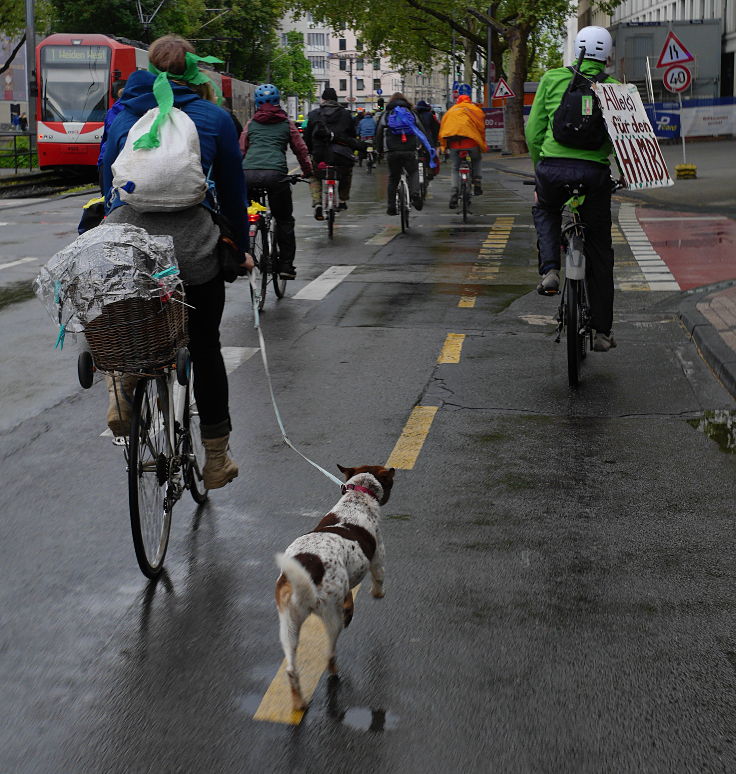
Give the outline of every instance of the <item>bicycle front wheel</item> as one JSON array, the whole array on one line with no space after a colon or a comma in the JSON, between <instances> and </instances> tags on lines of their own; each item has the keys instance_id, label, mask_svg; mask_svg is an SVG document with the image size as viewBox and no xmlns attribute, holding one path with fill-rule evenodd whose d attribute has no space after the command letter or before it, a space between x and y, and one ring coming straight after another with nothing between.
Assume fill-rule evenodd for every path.
<instances>
[{"instance_id":1,"label":"bicycle front wheel","mask_svg":"<svg viewBox=\"0 0 736 774\"><path fill-rule=\"evenodd\" d=\"M265 305L267 286L269 277L270 265L269 246L268 231L262 221L250 238L250 249L257 267L254 271L254 282L256 289L258 310L262 311ZM253 286L251 286L251 293L252 299L254 293Z\"/></svg>"},{"instance_id":2,"label":"bicycle front wheel","mask_svg":"<svg viewBox=\"0 0 736 774\"><path fill-rule=\"evenodd\" d=\"M172 501L167 495L171 457L167 413L168 392L165 380L161 377L140 379L135 390L129 450L128 482L129 486L129 504L133 542L136 556L141 571L149 578L156 578L161 572L168 545L171 522Z\"/></svg>"},{"instance_id":3,"label":"bicycle front wheel","mask_svg":"<svg viewBox=\"0 0 736 774\"><path fill-rule=\"evenodd\" d=\"M182 449L182 455L184 470L184 481L194 500L199 506L207 500L208 490L204 488L203 479L203 470L205 461L204 450L201 439L200 421L198 409L193 398L191 379L186 389L185 403L183 420L184 430Z\"/></svg>"},{"instance_id":4,"label":"bicycle front wheel","mask_svg":"<svg viewBox=\"0 0 736 774\"><path fill-rule=\"evenodd\" d=\"M581 367L585 343L584 327L582 309L582 303L579 280L568 280L566 289L567 295L565 307L566 340L567 350L568 381L571 388L577 388L580 381Z\"/></svg>"}]
</instances>

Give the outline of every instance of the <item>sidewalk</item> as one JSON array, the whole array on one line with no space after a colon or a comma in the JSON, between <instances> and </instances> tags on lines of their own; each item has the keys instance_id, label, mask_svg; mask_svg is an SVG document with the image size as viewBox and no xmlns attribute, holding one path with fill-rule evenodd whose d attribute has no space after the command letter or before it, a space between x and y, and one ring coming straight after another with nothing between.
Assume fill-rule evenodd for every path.
<instances>
[{"instance_id":1,"label":"sidewalk","mask_svg":"<svg viewBox=\"0 0 736 774\"><path fill-rule=\"evenodd\" d=\"M675 180L675 186L642 192L621 191L617 194L639 204L673 210L697 213L713 213L736 219L736 182L734 178L734 160L736 156L736 140L688 142L685 149L687 163L696 165L698 178L691 180ZM736 397L736 275L732 280L683 293L680 309L680 318L702 355L729 392ZM484 156L485 165L525 177L533 176L533 168L529 155L512 157L491 153ZM683 162L682 145L678 144L660 146L674 180L675 165Z\"/></svg>"}]
</instances>

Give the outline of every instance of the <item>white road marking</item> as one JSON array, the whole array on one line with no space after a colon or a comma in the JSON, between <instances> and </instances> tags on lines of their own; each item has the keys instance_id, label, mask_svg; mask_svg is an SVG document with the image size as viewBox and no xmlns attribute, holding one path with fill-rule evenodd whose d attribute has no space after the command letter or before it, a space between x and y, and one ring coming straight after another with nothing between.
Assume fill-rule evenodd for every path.
<instances>
[{"instance_id":1,"label":"white road marking","mask_svg":"<svg viewBox=\"0 0 736 774\"><path fill-rule=\"evenodd\" d=\"M0 270L23 264L31 262L40 262L42 259L34 257L26 257L6 263L0 263Z\"/></svg>"},{"instance_id":2,"label":"white road marking","mask_svg":"<svg viewBox=\"0 0 736 774\"><path fill-rule=\"evenodd\" d=\"M303 288L293 297L296 300L321 300L353 271L357 267L353 266L332 266L325 271L318 277Z\"/></svg>"},{"instance_id":3,"label":"white road marking","mask_svg":"<svg viewBox=\"0 0 736 774\"><path fill-rule=\"evenodd\" d=\"M245 362L258 352L258 348L248 347L228 347L222 346L221 350L226 369L226 373L229 375ZM112 432L107 428L101 433L100 437L112 437Z\"/></svg>"},{"instance_id":4,"label":"white road marking","mask_svg":"<svg viewBox=\"0 0 736 774\"><path fill-rule=\"evenodd\" d=\"M653 222L682 221L713 221L728 220L728 216L684 216L682 217L644 217L640 218L640 222Z\"/></svg>"}]
</instances>

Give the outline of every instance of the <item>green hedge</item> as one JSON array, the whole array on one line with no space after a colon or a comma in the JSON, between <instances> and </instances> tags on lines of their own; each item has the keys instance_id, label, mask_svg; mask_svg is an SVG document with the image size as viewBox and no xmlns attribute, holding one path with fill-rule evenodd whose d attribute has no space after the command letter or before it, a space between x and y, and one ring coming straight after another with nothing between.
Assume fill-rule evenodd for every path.
<instances>
[{"instance_id":1,"label":"green hedge","mask_svg":"<svg viewBox=\"0 0 736 774\"><path fill-rule=\"evenodd\" d=\"M13 143L14 139L6 136L0 140L0 168L29 168L29 162L32 154L32 166L37 168L38 164L37 154L34 150L33 154L29 153L30 142L28 137L22 136L15 138L15 147ZM17 149L17 160L14 152L14 148Z\"/></svg>"}]
</instances>

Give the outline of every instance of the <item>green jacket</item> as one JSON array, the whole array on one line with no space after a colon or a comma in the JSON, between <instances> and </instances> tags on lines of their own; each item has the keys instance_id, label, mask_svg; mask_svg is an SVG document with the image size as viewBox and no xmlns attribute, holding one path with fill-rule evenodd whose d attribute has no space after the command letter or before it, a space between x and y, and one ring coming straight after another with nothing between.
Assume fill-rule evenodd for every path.
<instances>
[{"instance_id":1,"label":"green jacket","mask_svg":"<svg viewBox=\"0 0 736 774\"><path fill-rule=\"evenodd\" d=\"M585 150L572 148L562 145L555 140L552 133L553 117L572 78L572 73L567 67L552 69L546 72L540 80L525 130L525 134L530 154L535 166L541 160L547 158L573 158L609 164L609 156L613 151L613 145L607 140L598 150ZM581 66L581 72L592 77L603 71L605 67L604 63L591 60L584 60ZM605 82L614 84L619 82L609 76Z\"/></svg>"}]
</instances>

